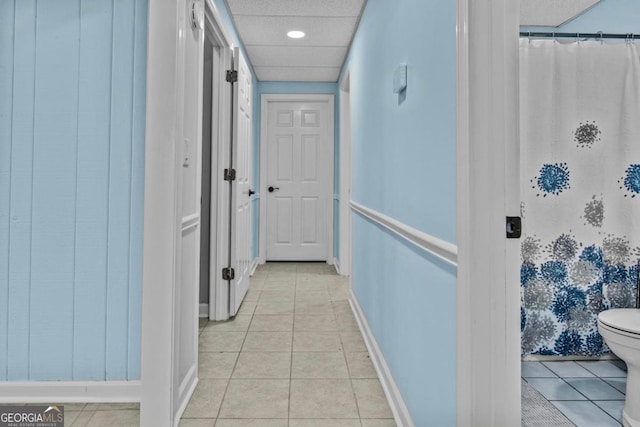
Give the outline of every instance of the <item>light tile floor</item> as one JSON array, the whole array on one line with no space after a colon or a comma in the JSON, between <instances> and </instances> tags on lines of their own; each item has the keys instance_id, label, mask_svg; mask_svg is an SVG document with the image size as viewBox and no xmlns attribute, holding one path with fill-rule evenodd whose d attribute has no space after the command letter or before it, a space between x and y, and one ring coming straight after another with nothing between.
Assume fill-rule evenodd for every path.
<instances>
[{"instance_id":1,"label":"light tile floor","mask_svg":"<svg viewBox=\"0 0 640 427\"><path fill-rule=\"evenodd\" d=\"M251 280L251 287L236 317L228 322L200 321L199 352L199 383L183 415L180 426L191 427L391 427L396 425L348 301L348 282L335 273L335 269L323 263L269 263L259 267ZM119 403L106 404L88 403L64 403L65 426L84 427L134 427L139 425L139 404Z\"/></svg>"},{"instance_id":2,"label":"light tile floor","mask_svg":"<svg viewBox=\"0 0 640 427\"><path fill-rule=\"evenodd\" d=\"M251 287L236 317L228 322L201 322L199 364L199 383L179 425L187 427L230 427L249 426L272 427L288 426L293 427L383 427L396 425L348 302L348 283L335 273L335 269L323 263L269 263L258 268L251 280Z\"/></svg>"},{"instance_id":3,"label":"light tile floor","mask_svg":"<svg viewBox=\"0 0 640 427\"><path fill-rule=\"evenodd\" d=\"M622 425L622 411L624 404L626 385L626 367L623 361L551 361L549 362L522 362L522 378L532 386L563 413L567 418L579 427L597 427L618 426Z\"/></svg>"}]
</instances>

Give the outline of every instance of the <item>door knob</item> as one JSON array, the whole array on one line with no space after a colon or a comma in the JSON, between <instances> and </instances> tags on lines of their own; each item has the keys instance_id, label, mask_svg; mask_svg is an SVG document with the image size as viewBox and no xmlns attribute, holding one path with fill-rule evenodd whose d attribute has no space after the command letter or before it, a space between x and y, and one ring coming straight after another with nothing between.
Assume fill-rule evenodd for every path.
<instances>
[{"instance_id":1,"label":"door knob","mask_svg":"<svg viewBox=\"0 0 640 427\"><path fill-rule=\"evenodd\" d=\"M268 191L271 193L275 191L275 190L279 190L281 188L277 187L270 186L269 188L268 186Z\"/></svg>"}]
</instances>

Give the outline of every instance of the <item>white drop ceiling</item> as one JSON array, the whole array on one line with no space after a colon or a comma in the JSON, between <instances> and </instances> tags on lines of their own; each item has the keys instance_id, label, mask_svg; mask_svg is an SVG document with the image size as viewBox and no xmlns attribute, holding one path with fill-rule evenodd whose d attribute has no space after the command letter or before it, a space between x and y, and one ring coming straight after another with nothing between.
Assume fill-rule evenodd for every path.
<instances>
[{"instance_id":1,"label":"white drop ceiling","mask_svg":"<svg viewBox=\"0 0 640 427\"><path fill-rule=\"evenodd\" d=\"M259 81L269 81L335 82L338 78L346 54L365 4L367 0L226 0L240 37L244 44ZM292 30L301 30L307 34L303 39L289 39L285 33Z\"/></svg>"},{"instance_id":2,"label":"white drop ceiling","mask_svg":"<svg viewBox=\"0 0 640 427\"><path fill-rule=\"evenodd\" d=\"M554 0L523 0L521 3L521 25L528 26L542 26L557 27L573 19L600 2L600 0L566 0L562 1Z\"/></svg>"},{"instance_id":3,"label":"white drop ceiling","mask_svg":"<svg viewBox=\"0 0 640 427\"><path fill-rule=\"evenodd\" d=\"M225 0L259 81L333 82L337 81L345 57L367 0ZM601 0L522 0L521 5L521 25L556 27L572 19L597 4ZM301 39L289 39L286 34L289 30L302 30L307 35Z\"/></svg>"}]
</instances>

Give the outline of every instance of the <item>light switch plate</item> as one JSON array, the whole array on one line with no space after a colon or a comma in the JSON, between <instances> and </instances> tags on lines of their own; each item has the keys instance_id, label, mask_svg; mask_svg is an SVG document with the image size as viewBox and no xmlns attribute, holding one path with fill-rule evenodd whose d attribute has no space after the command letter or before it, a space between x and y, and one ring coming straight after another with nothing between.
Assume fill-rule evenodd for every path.
<instances>
[{"instance_id":1,"label":"light switch plate","mask_svg":"<svg viewBox=\"0 0 640 427\"><path fill-rule=\"evenodd\" d=\"M393 87L394 93L399 93L407 88L407 64L402 64L394 71L393 82Z\"/></svg>"}]
</instances>

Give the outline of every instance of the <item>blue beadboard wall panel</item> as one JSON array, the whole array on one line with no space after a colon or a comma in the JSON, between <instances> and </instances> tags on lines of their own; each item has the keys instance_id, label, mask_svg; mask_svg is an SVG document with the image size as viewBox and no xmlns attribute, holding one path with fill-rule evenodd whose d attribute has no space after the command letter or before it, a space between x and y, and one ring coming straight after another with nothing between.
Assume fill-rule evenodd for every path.
<instances>
[{"instance_id":1,"label":"blue beadboard wall panel","mask_svg":"<svg viewBox=\"0 0 640 427\"><path fill-rule=\"evenodd\" d=\"M106 315L106 297L107 241L108 201L107 197L95 198L96 194L107 194L109 186L109 143L111 108L111 68L113 4L102 0L83 1L81 14L80 65L80 92L78 114L78 145L76 221L76 282L74 298L75 313L74 318L73 377L97 380L104 379L106 334L104 326L96 327L96 319L104 319Z\"/></svg>"},{"instance_id":2,"label":"blue beadboard wall panel","mask_svg":"<svg viewBox=\"0 0 640 427\"><path fill-rule=\"evenodd\" d=\"M128 340L122 340L128 333L128 304L130 209L131 203L131 147L133 96L133 65L134 3L129 0L114 0L114 18L113 41L111 130L109 188L109 212L107 306L106 375L107 379L125 378L128 362Z\"/></svg>"},{"instance_id":3,"label":"blue beadboard wall panel","mask_svg":"<svg viewBox=\"0 0 640 427\"><path fill-rule=\"evenodd\" d=\"M10 2L0 2L0 40L2 44L0 51L0 301L6 301L0 305L3 309L8 299L9 285L9 270L8 266L9 246L9 206L11 157L12 107L12 92L13 70L11 66L13 62L13 34L14 4ZM6 333L8 321L8 310L0 310L0 381L6 380L8 372L7 360L8 356L8 337Z\"/></svg>"},{"instance_id":4,"label":"blue beadboard wall panel","mask_svg":"<svg viewBox=\"0 0 640 427\"><path fill-rule=\"evenodd\" d=\"M10 203L11 229L9 241L9 294L7 302L8 322L8 360L9 380L28 377L29 360L23 356L29 352L30 302L31 252L32 183L33 169L32 164L34 136L34 85L35 77L33 64L35 60L34 49L15 49L13 58L16 68L25 71L13 74L13 121L12 130L11 159L12 169ZM26 1L15 4L16 44L35 47L36 39L35 1Z\"/></svg>"},{"instance_id":5,"label":"blue beadboard wall panel","mask_svg":"<svg viewBox=\"0 0 640 427\"><path fill-rule=\"evenodd\" d=\"M140 371L140 329L146 65L147 0L59 0L55 1L15 0L0 3L0 314L0 380L138 380Z\"/></svg>"},{"instance_id":6,"label":"blue beadboard wall panel","mask_svg":"<svg viewBox=\"0 0 640 427\"><path fill-rule=\"evenodd\" d=\"M142 276L143 230L144 188L144 176L142 172L144 170L146 110L146 71L147 35L147 0L135 2L134 28L133 88L132 159L132 168L130 224L129 318L128 341L128 378L139 378L140 373L141 330Z\"/></svg>"},{"instance_id":7,"label":"blue beadboard wall panel","mask_svg":"<svg viewBox=\"0 0 640 427\"><path fill-rule=\"evenodd\" d=\"M36 79L33 171L34 169L33 198L31 301L30 349L29 354L31 376L43 380L53 380L72 377L73 310L75 209L76 184L75 175L77 140L77 127L79 28L78 21L79 1L54 2L37 2L36 67Z\"/></svg>"}]
</instances>

